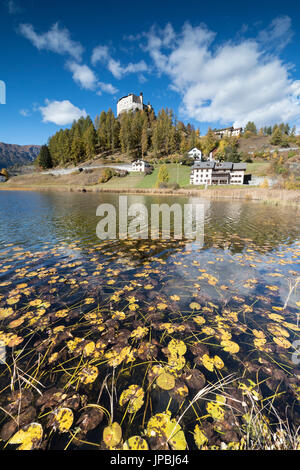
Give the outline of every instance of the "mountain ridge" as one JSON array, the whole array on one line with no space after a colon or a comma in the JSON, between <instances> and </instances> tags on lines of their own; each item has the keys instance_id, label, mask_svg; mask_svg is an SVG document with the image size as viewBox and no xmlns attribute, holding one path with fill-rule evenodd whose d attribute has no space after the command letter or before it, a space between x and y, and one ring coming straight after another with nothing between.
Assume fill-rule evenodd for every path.
<instances>
[{"instance_id":1,"label":"mountain ridge","mask_svg":"<svg viewBox=\"0 0 300 470\"><path fill-rule=\"evenodd\" d=\"M24 165L33 162L36 158L39 153L41 145L27 145L9 144L0 142L0 168L7 168L11 167L15 165Z\"/></svg>"}]
</instances>

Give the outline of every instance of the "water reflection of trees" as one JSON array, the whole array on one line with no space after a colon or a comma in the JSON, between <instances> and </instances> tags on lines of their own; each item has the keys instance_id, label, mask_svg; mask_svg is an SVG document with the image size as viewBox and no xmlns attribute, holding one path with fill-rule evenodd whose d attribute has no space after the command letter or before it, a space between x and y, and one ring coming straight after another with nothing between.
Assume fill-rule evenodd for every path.
<instances>
[{"instance_id":1,"label":"water reflection of trees","mask_svg":"<svg viewBox=\"0 0 300 470\"><path fill-rule=\"evenodd\" d=\"M189 203L203 203L205 210L205 227L204 250L214 247L223 250L228 250L232 253L239 253L249 246L262 253L272 251L283 243L291 244L299 235L299 211L288 207L259 203L239 201L221 201L196 198L129 195L128 200L129 205L136 202L143 203L147 207L149 215L149 233L150 231L150 205L166 203L171 205L175 203L182 205ZM43 214L44 223L48 225L48 233L53 239L66 241L77 240L82 249L92 245L100 246L103 253L112 250L124 253L124 258L141 262L150 257L159 257L166 259L177 249L182 249L189 241L183 242L176 240L153 240L111 241L100 242L96 235L96 226L99 220L96 216L96 209L100 203L110 203L118 207L118 194L45 193L44 193L39 195L34 212L37 218L39 214L39 207Z\"/></svg>"}]
</instances>

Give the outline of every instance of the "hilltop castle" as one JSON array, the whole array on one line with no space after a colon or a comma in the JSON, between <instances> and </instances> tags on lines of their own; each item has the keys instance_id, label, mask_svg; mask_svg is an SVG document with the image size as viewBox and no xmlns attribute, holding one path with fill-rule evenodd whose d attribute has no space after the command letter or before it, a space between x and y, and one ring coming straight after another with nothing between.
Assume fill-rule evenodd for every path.
<instances>
[{"instance_id":1,"label":"hilltop castle","mask_svg":"<svg viewBox=\"0 0 300 470\"><path fill-rule=\"evenodd\" d=\"M132 111L137 110L150 110L153 108L152 107L149 102L146 106L143 101L143 93L140 93L139 97L133 94L129 94L119 99L117 103L117 116L124 112Z\"/></svg>"}]
</instances>

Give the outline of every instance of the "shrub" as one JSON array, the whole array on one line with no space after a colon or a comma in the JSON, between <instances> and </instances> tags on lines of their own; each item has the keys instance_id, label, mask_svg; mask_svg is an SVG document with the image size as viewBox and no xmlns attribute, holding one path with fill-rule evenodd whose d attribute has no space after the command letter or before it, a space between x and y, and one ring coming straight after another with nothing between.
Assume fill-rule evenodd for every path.
<instances>
[{"instance_id":1,"label":"shrub","mask_svg":"<svg viewBox=\"0 0 300 470\"><path fill-rule=\"evenodd\" d=\"M110 168L103 168L102 170L101 168L101 173L98 182L100 184L105 183L111 179L115 174L115 172Z\"/></svg>"},{"instance_id":2,"label":"shrub","mask_svg":"<svg viewBox=\"0 0 300 470\"><path fill-rule=\"evenodd\" d=\"M168 172L167 167L165 164L161 166L160 167L158 174L156 185L156 187L160 187L158 186L162 183L168 183L169 179L169 175Z\"/></svg>"},{"instance_id":3,"label":"shrub","mask_svg":"<svg viewBox=\"0 0 300 470\"><path fill-rule=\"evenodd\" d=\"M260 188L264 188L265 189L269 188L269 182L267 178L265 178L263 182L259 185Z\"/></svg>"},{"instance_id":4,"label":"shrub","mask_svg":"<svg viewBox=\"0 0 300 470\"><path fill-rule=\"evenodd\" d=\"M6 182L9 178L9 174L7 170L8 169L3 168L0 172L0 176L1 174L6 180Z\"/></svg>"}]
</instances>

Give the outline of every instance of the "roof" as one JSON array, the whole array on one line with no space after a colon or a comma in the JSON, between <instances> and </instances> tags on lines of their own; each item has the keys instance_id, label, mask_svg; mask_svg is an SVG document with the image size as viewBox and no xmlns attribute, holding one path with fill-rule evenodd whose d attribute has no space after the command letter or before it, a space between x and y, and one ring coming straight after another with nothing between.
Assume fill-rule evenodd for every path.
<instances>
[{"instance_id":1,"label":"roof","mask_svg":"<svg viewBox=\"0 0 300 470\"><path fill-rule=\"evenodd\" d=\"M198 150L196 151L201 152L201 150L196 147L191 148L188 152L188 153L194 150Z\"/></svg>"},{"instance_id":2,"label":"roof","mask_svg":"<svg viewBox=\"0 0 300 470\"><path fill-rule=\"evenodd\" d=\"M233 163L231 162L216 162L215 165L215 169L225 170L229 170L232 169L233 165Z\"/></svg>"},{"instance_id":3,"label":"roof","mask_svg":"<svg viewBox=\"0 0 300 470\"><path fill-rule=\"evenodd\" d=\"M197 160L192 167L192 171L194 169L203 169L224 170L246 170L246 164L244 163L223 162L208 161L198 162Z\"/></svg>"},{"instance_id":4,"label":"roof","mask_svg":"<svg viewBox=\"0 0 300 470\"><path fill-rule=\"evenodd\" d=\"M219 132L227 130L233 130L234 129L232 126L230 127L219 129L215 129L212 131L216 132Z\"/></svg>"},{"instance_id":5,"label":"roof","mask_svg":"<svg viewBox=\"0 0 300 470\"><path fill-rule=\"evenodd\" d=\"M228 130L233 131L238 130L242 130L242 127L235 128L232 126L230 127L219 129L214 129L213 132L219 132Z\"/></svg>"},{"instance_id":6,"label":"roof","mask_svg":"<svg viewBox=\"0 0 300 470\"><path fill-rule=\"evenodd\" d=\"M233 166L233 170L246 170L246 164L244 163L234 163Z\"/></svg>"},{"instance_id":7,"label":"roof","mask_svg":"<svg viewBox=\"0 0 300 470\"><path fill-rule=\"evenodd\" d=\"M193 169L212 169L214 168L215 162L208 161L205 161L201 162L195 162L192 168Z\"/></svg>"}]
</instances>

